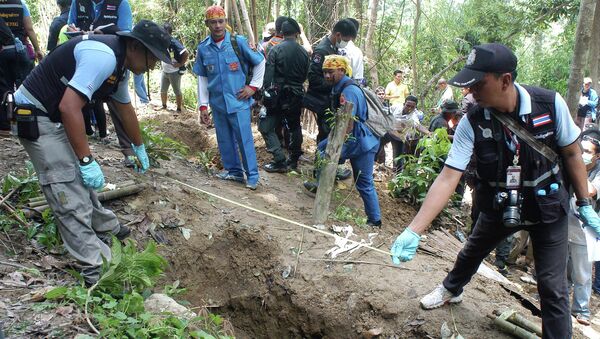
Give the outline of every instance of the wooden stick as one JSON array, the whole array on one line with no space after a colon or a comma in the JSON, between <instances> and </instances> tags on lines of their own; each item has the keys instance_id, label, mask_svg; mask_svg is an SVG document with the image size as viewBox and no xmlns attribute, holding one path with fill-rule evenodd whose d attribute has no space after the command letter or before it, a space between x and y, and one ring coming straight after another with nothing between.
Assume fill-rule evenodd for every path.
<instances>
[{"instance_id":1,"label":"wooden stick","mask_svg":"<svg viewBox=\"0 0 600 339\"><path fill-rule=\"evenodd\" d=\"M321 261L325 262L342 263L346 263L376 265L381 266L390 267L403 270L412 270L412 269L401 266L394 265L390 264L380 263L368 261L350 260L329 259L311 258L306 258L302 257L301 259L303 260L312 261Z\"/></svg>"},{"instance_id":2,"label":"wooden stick","mask_svg":"<svg viewBox=\"0 0 600 339\"><path fill-rule=\"evenodd\" d=\"M31 269L27 267L19 264L4 261L0 261L0 264L3 265L10 266L23 269L29 270Z\"/></svg>"},{"instance_id":3,"label":"wooden stick","mask_svg":"<svg viewBox=\"0 0 600 339\"><path fill-rule=\"evenodd\" d=\"M301 239L299 247L296 258L296 262L294 268L294 278L296 275L297 267L299 262L300 252L301 254L303 243L305 230L303 227L302 232Z\"/></svg>"},{"instance_id":4,"label":"wooden stick","mask_svg":"<svg viewBox=\"0 0 600 339\"><path fill-rule=\"evenodd\" d=\"M353 104L347 101L342 108L338 110L335 116L335 124L328 137L328 141L323 161L325 162L324 166L316 170L320 170L318 184L318 188L314 204L313 215L314 224L320 225L326 222L329 210L335 179L338 163L343 145L345 140L348 123L352 114Z\"/></svg>"},{"instance_id":5,"label":"wooden stick","mask_svg":"<svg viewBox=\"0 0 600 339\"><path fill-rule=\"evenodd\" d=\"M9 193L0 200L0 205L4 204L4 202L8 199L16 192L18 188L13 188Z\"/></svg>"}]
</instances>

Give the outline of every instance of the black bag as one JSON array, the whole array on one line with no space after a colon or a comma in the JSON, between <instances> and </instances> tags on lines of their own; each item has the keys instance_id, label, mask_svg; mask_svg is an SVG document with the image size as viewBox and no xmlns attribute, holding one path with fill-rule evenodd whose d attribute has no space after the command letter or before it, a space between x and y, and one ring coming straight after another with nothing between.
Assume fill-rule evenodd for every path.
<instances>
[{"instance_id":1,"label":"black bag","mask_svg":"<svg viewBox=\"0 0 600 339\"><path fill-rule=\"evenodd\" d=\"M267 108L271 109L277 107L277 106L279 102L280 91L278 90L277 86L270 86L270 87L264 90L263 93L262 99L263 105Z\"/></svg>"},{"instance_id":2,"label":"black bag","mask_svg":"<svg viewBox=\"0 0 600 339\"><path fill-rule=\"evenodd\" d=\"M14 45L15 41L14 34L13 36L12 32L2 17L0 17L0 47Z\"/></svg>"},{"instance_id":3,"label":"black bag","mask_svg":"<svg viewBox=\"0 0 600 339\"><path fill-rule=\"evenodd\" d=\"M302 103L302 107L303 107L313 112L317 113L321 113L325 111L329 107L330 103L330 95L321 95L313 93L306 93L303 98Z\"/></svg>"}]
</instances>

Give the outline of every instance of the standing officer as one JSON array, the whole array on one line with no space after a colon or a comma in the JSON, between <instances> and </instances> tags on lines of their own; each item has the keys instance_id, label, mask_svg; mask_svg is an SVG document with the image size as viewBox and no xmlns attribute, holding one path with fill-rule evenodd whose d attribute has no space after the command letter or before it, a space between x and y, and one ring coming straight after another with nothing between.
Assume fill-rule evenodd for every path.
<instances>
[{"instance_id":1,"label":"standing officer","mask_svg":"<svg viewBox=\"0 0 600 339\"><path fill-rule=\"evenodd\" d=\"M246 38L239 35L233 36L225 29L227 22L225 12L222 7L214 5L207 8L205 22L211 34L198 45L196 61L193 70L198 76L198 92L200 115L200 120L206 123L210 120L208 112L208 103L211 107L216 131L218 146L221 155L224 171L216 175L220 179L244 182L244 171L246 175L246 187L254 191L258 184L259 176L251 126L250 99L257 89L262 87L265 68L265 61L263 55L250 47ZM248 85L245 84L251 66L253 76ZM238 156L241 152L242 162Z\"/></svg>"},{"instance_id":2,"label":"standing officer","mask_svg":"<svg viewBox=\"0 0 600 339\"><path fill-rule=\"evenodd\" d=\"M120 225L114 213L102 207L94 190L103 188L104 178L101 168L92 155L86 138L82 110L87 102L94 99L111 101L123 122L124 129L133 142L131 146L141 167L138 171L145 172L150 165L141 136L134 108L131 104L124 74L127 69L139 75L154 67L159 60L171 61L167 50L170 44L170 37L162 28L150 21L143 20L130 32L119 32L115 35L86 35L72 39L59 46L34 69L14 95L17 106L16 115L20 141L29 155L36 171L41 188L56 218L59 230L65 246L72 256L82 264L82 274L87 285L92 285L98 280L103 257L110 259L110 249L101 239L113 235L122 240L129 234L129 228Z\"/></svg>"},{"instance_id":3,"label":"standing officer","mask_svg":"<svg viewBox=\"0 0 600 339\"><path fill-rule=\"evenodd\" d=\"M330 101L329 97L332 89L332 85L325 81L323 74L323 64L325 56L338 53L338 48L345 48L349 42L357 35L356 27L350 20L344 19L339 21L334 25L332 33L322 39L320 43L314 48L308 73L308 77L309 85L303 102L304 107L316 113L318 129L317 143L326 138L330 130L326 120L325 111L330 107Z\"/></svg>"},{"instance_id":4,"label":"standing officer","mask_svg":"<svg viewBox=\"0 0 600 339\"><path fill-rule=\"evenodd\" d=\"M347 57L336 55L330 55L325 57L323 65L324 79L332 85L332 111L336 111L344 101L352 102L353 106L350 135L343 144L339 162L349 159L351 164L357 189L363 201L368 225L381 227L381 217L377 194L373 179L373 171L375 156L379 148L379 138L372 133L365 123L368 114L366 99L362 91L347 74L350 74L350 61ZM318 187L315 182L306 181L303 186L310 192L315 193ZM318 144L318 150L322 155L326 149L328 140L327 138Z\"/></svg>"},{"instance_id":5,"label":"standing officer","mask_svg":"<svg viewBox=\"0 0 600 339\"><path fill-rule=\"evenodd\" d=\"M58 45L63 42L61 38L67 39L64 34L61 36L63 28L67 25L70 8L71 4L71 0L55 0L60 10L60 15L55 17L52 22L49 28L48 40L47 45L47 51L51 51Z\"/></svg>"},{"instance_id":6,"label":"standing officer","mask_svg":"<svg viewBox=\"0 0 600 339\"><path fill-rule=\"evenodd\" d=\"M282 25L281 30L286 40L272 48L267 57L264 84L265 91L276 96L267 111L266 117L260 119L258 127L265 141L267 150L273 155L273 161L262 167L268 172L287 172L288 168L296 169L299 158L302 154L302 131L300 121L302 97L304 93L303 84L307 77L309 62L308 53L296 40L301 28L294 19L289 18ZM291 142L288 148L290 156L287 161L275 129L281 126L282 119L289 129ZM270 103L263 99L263 103Z\"/></svg>"},{"instance_id":7,"label":"standing officer","mask_svg":"<svg viewBox=\"0 0 600 339\"><path fill-rule=\"evenodd\" d=\"M566 171L577 198L578 211L585 225L591 227L600 235L600 219L591 206L587 189L586 172L578 140L579 130L572 119L564 99L555 92L540 88L520 85L514 82L516 75L517 57L502 44L493 43L475 46L467 59L466 65L450 82L457 87L469 86L477 103L459 123L445 166L433 184L416 216L392 246L393 262L412 260L419 243L420 236L449 200L470 160L472 153L477 159L477 196L481 212L472 234L458 255L455 265L442 283L420 301L422 308L433 309L448 303L461 303L463 289L488 254L502 239L519 230L528 230L532 239L539 295L541 299L543 338L570 338L572 333L566 274L566 265L568 238L567 217L569 194L565 186L562 169ZM513 120L522 132L532 135L562 158L563 168L559 167L560 161L551 161L527 142L519 137L498 120L503 116Z\"/></svg>"}]
</instances>

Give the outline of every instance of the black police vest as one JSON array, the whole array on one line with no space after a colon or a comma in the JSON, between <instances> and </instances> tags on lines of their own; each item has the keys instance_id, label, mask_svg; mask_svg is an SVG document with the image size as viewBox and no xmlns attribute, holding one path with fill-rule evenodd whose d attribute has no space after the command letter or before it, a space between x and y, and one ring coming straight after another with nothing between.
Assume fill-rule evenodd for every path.
<instances>
[{"instance_id":1,"label":"black police vest","mask_svg":"<svg viewBox=\"0 0 600 339\"><path fill-rule=\"evenodd\" d=\"M493 217L501 217L503 209L497 210L493 209L493 203L496 192L506 191L506 169L513 164L514 153L508 148L506 133L501 123L491 117L487 119L483 108L477 105L469 111L467 116L474 133L474 154L476 158L476 174L477 178L476 193L480 210ZM568 192L558 163L551 162L526 143L520 140L521 190L523 197L521 211L522 221L551 223L566 215L569 208L568 203ZM545 144L558 153L558 147L555 140L556 132L555 92L539 88L522 85L531 97L532 112L527 116L525 122L519 117L518 122L524 127L539 141ZM559 191L550 192L549 187L553 183L559 183ZM535 194L542 189L546 191L546 196Z\"/></svg>"},{"instance_id":2,"label":"black police vest","mask_svg":"<svg viewBox=\"0 0 600 339\"><path fill-rule=\"evenodd\" d=\"M122 0L105 0L101 6L99 14L94 20L94 7L91 0L76 0L76 9L77 27L78 27L85 31L90 30L93 24L94 29L111 23L117 25L118 13L118 8Z\"/></svg>"},{"instance_id":3,"label":"black police vest","mask_svg":"<svg viewBox=\"0 0 600 339\"><path fill-rule=\"evenodd\" d=\"M4 20L6 24L10 29L15 37L19 38L23 43L26 35L23 21L24 17L24 9L21 0L0 0L0 15Z\"/></svg>"},{"instance_id":4,"label":"black police vest","mask_svg":"<svg viewBox=\"0 0 600 339\"><path fill-rule=\"evenodd\" d=\"M47 110L50 120L56 122L61 122L61 115L58 109L59 104L64 94L68 83L72 78L75 72L76 64L74 53L74 47L85 39L102 42L112 49L116 57L117 65L114 71L94 93L92 98L100 100L105 99L111 94L115 92L119 83L122 79L125 71L124 64L126 48L125 47L125 40L115 35L84 35L72 39L56 48L46 57L42 61L29 75L24 82L23 85Z\"/></svg>"}]
</instances>

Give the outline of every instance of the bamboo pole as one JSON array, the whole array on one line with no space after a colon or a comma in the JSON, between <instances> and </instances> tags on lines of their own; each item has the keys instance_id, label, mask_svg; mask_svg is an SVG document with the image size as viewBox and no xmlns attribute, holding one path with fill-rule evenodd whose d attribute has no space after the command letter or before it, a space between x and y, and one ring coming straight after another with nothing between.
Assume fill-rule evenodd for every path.
<instances>
[{"instance_id":1,"label":"bamboo pole","mask_svg":"<svg viewBox=\"0 0 600 339\"><path fill-rule=\"evenodd\" d=\"M244 35L244 28L241 22L239 11L236 0L227 0L232 2L232 11L233 11L236 24L236 28L237 28L236 32L239 34Z\"/></svg>"},{"instance_id":2,"label":"bamboo pole","mask_svg":"<svg viewBox=\"0 0 600 339\"><path fill-rule=\"evenodd\" d=\"M243 23L247 32L249 42L251 46L255 46L256 42L256 41L250 21L247 8L246 5L245 0L240 0L240 4L239 5L242 15ZM232 0L235 1L237 0Z\"/></svg>"},{"instance_id":3,"label":"bamboo pole","mask_svg":"<svg viewBox=\"0 0 600 339\"><path fill-rule=\"evenodd\" d=\"M145 184L135 184L129 186L114 190L102 192L98 193L98 200L101 202L112 200L131 195L138 193L147 187ZM49 208L48 202L44 201L42 205L32 206L29 207L39 213L42 213L45 209Z\"/></svg>"},{"instance_id":4,"label":"bamboo pole","mask_svg":"<svg viewBox=\"0 0 600 339\"><path fill-rule=\"evenodd\" d=\"M352 115L353 103L347 102L335 113L335 124L328 137L328 141L324 158L324 166L320 170L317 192L314 205L313 216L314 224L320 225L326 222L329 210L335 179L338 163L347 132L349 122L352 123L350 119Z\"/></svg>"}]
</instances>

